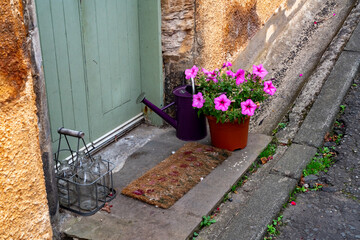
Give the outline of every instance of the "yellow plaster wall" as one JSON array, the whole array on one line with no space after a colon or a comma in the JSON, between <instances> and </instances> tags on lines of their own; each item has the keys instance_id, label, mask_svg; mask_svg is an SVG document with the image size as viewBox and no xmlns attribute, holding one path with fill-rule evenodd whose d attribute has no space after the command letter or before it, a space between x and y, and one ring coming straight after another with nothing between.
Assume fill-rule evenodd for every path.
<instances>
[{"instance_id":1,"label":"yellow plaster wall","mask_svg":"<svg viewBox=\"0 0 360 240\"><path fill-rule=\"evenodd\" d=\"M38 138L39 134L33 81L27 53L26 30L24 25L22 4L20 0L0 1L1 16L0 14L0 224L0 239L52 239L52 231L48 209L40 149Z\"/></svg>"},{"instance_id":2,"label":"yellow plaster wall","mask_svg":"<svg viewBox=\"0 0 360 240\"><path fill-rule=\"evenodd\" d=\"M224 1L214 0L198 0L196 11L196 32L201 40L202 44L200 53L196 62L197 65L202 66L209 69L213 69L221 66L224 61L231 61L235 59L240 52L244 49L251 38L275 12L281 5L286 5L286 0L228 0Z\"/></svg>"}]
</instances>

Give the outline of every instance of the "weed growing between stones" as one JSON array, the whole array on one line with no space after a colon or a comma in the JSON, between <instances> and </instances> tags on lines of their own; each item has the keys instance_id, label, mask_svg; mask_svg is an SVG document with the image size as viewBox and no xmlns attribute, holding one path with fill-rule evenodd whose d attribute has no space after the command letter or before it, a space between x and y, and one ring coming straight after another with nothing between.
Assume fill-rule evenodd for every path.
<instances>
[{"instance_id":1,"label":"weed growing between stones","mask_svg":"<svg viewBox=\"0 0 360 240\"><path fill-rule=\"evenodd\" d=\"M264 236L264 240L269 240L273 239L273 237L278 235L280 233L278 229L278 226L284 225L283 224L282 220L283 216L282 214L275 219L272 220L272 224L271 225L267 225L267 232L269 236L265 237Z\"/></svg>"},{"instance_id":2,"label":"weed growing between stones","mask_svg":"<svg viewBox=\"0 0 360 240\"><path fill-rule=\"evenodd\" d=\"M312 160L306 167L303 171L303 176L305 177L309 175L316 175L320 172L322 171L327 172L329 167L334 163L333 158L336 154L333 150L335 150L335 147L327 148L329 147L324 147L321 149L320 147L319 151Z\"/></svg>"}]
</instances>

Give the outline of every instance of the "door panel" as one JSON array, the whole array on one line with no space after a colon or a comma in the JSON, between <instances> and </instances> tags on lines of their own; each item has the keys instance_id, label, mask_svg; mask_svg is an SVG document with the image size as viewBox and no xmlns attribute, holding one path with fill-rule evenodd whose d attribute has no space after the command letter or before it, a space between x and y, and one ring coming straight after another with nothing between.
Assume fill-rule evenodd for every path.
<instances>
[{"instance_id":1,"label":"door panel","mask_svg":"<svg viewBox=\"0 0 360 240\"><path fill-rule=\"evenodd\" d=\"M85 57L87 78L90 131L91 138L95 139L118 126L141 112L140 106L136 104L135 99L141 90L140 73L139 38L137 0L109 0L105 1L95 0L87 0L81 2L81 13L83 38Z\"/></svg>"},{"instance_id":2,"label":"door panel","mask_svg":"<svg viewBox=\"0 0 360 240\"><path fill-rule=\"evenodd\" d=\"M43 0L37 0L36 4L42 52L44 72L46 82L47 98L50 120L53 149L57 148L56 142L58 139L57 129L62 126L73 129L81 130L87 133L89 130L85 85L84 62L81 40L81 30L79 10L79 2L72 0L53 1ZM90 135L85 135L88 142Z\"/></svg>"}]
</instances>

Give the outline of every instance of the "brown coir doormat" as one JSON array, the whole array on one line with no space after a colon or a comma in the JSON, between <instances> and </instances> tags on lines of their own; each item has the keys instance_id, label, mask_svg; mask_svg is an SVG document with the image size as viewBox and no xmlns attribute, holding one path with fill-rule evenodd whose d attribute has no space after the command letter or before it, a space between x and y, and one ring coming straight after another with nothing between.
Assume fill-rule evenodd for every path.
<instances>
[{"instance_id":1,"label":"brown coir doormat","mask_svg":"<svg viewBox=\"0 0 360 240\"><path fill-rule=\"evenodd\" d=\"M231 155L229 151L208 146L197 143L187 143L174 154L167 158L151 169L139 178L133 181L123 189L121 193L131 197L162 208L169 208L179 199L213 170L217 166L223 162L227 157Z\"/></svg>"}]
</instances>

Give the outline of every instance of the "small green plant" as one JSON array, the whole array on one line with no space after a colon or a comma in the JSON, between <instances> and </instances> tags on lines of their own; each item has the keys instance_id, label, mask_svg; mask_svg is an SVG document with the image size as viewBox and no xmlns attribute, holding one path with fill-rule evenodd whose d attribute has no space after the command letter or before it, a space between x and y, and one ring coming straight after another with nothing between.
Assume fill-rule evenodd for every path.
<instances>
[{"instance_id":1,"label":"small green plant","mask_svg":"<svg viewBox=\"0 0 360 240\"><path fill-rule=\"evenodd\" d=\"M303 187L305 186L299 187L298 185L295 189L295 193L302 192L307 192L308 191L307 188Z\"/></svg>"},{"instance_id":2,"label":"small green plant","mask_svg":"<svg viewBox=\"0 0 360 240\"><path fill-rule=\"evenodd\" d=\"M308 188L312 191L316 191L320 190L323 186L319 184L316 184L314 188Z\"/></svg>"},{"instance_id":3,"label":"small green plant","mask_svg":"<svg viewBox=\"0 0 360 240\"><path fill-rule=\"evenodd\" d=\"M271 225L267 225L267 231L269 236L265 237L264 240L272 239L275 236L279 234L279 232L277 228L277 226L282 225L282 221L283 215L281 215L275 219L272 220L272 224Z\"/></svg>"},{"instance_id":4,"label":"small green plant","mask_svg":"<svg viewBox=\"0 0 360 240\"><path fill-rule=\"evenodd\" d=\"M287 123L279 123L278 126L280 129L284 129L287 125Z\"/></svg>"},{"instance_id":5,"label":"small green plant","mask_svg":"<svg viewBox=\"0 0 360 240\"><path fill-rule=\"evenodd\" d=\"M243 175L239 181L234 185L232 186L231 191L234 192L235 192L238 187L240 187L247 181L248 177L247 175Z\"/></svg>"},{"instance_id":6,"label":"small green plant","mask_svg":"<svg viewBox=\"0 0 360 240\"><path fill-rule=\"evenodd\" d=\"M337 145L340 144L341 140L343 136L343 134L338 134L336 138L335 142Z\"/></svg>"},{"instance_id":7,"label":"small green plant","mask_svg":"<svg viewBox=\"0 0 360 240\"><path fill-rule=\"evenodd\" d=\"M312 174L316 175L317 174L321 171L327 172L327 170L333 163L333 156L336 154L333 152L331 152L330 148L326 147L319 149L319 153L317 153L310 163L309 163L303 171L303 176L307 176Z\"/></svg>"},{"instance_id":8,"label":"small green plant","mask_svg":"<svg viewBox=\"0 0 360 240\"><path fill-rule=\"evenodd\" d=\"M346 108L346 105L340 105L340 114L343 114Z\"/></svg>"},{"instance_id":9,"label":"small green plant","mask_svg":"<svg viewBox=\"0 0 360 240\"><path fill-rule=\"evenodd\" d=\"M357 87L357 84L352 84L353 87Z\"/></svg>"},{"instance_id":10,"label":"small green plant","mask_svg":"<svg viewBox=\"0 0 360 240\"><path fill-rule=\"evenodd\" d=\"M211 218L211 216L204 216L201 218L203 218L202 222L200 224L200 228L207 227L205 226L210 226L212 224L216 222L216 220Z\"/></svg>"},{"instance_id":11,"label":"small green plant","mask_svg":"<svg viewBox=\"0 0 360 240\"><path fill-rule=\"evenodd\" d=\"M272 156L275 154L277 147L278 146L274 143L270 143L260 154L258 157L260 160L263 157L269 158L267 157Z\"/></svg>"},{"instance_id":12,"label":"small green plant","mask_svg":"<svg viewBox=\"0 0 360 240\"><path fill-rule=\"evenodd\" d=\"M224 203L229 199L229 193L228 193L224 196L223 200L223 204Z\"/></svg>"},{"instance_id":13,"label":"small green plant","mask_svg":"<svg viewBox=\"0 0 360 240\"><path fill-rule=\"evenodd\" d=\"M193 238L191 239L195 240L199 235L199 233L195 232L193 234Z\"/></svg>"}]
</instances>

